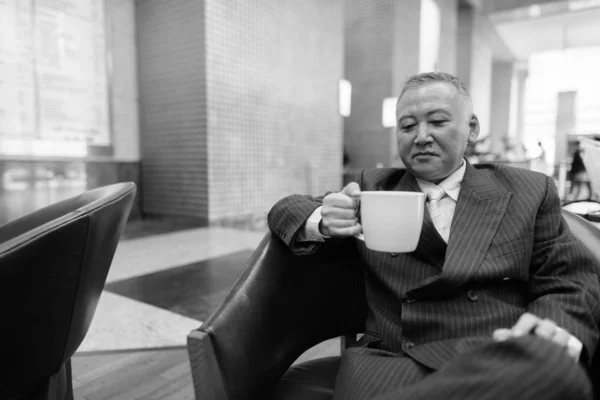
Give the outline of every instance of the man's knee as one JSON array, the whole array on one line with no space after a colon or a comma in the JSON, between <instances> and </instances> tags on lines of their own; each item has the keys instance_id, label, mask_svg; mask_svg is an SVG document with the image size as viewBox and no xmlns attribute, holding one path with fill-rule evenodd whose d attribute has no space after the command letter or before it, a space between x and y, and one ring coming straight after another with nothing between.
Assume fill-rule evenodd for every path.
<instances>
[{"instance_id":1,"label":"man's knee","mask_svg":"<svg viewBox=\"0 0 600 400\"><path fill-rule=\"evenodd\" d=\"M592 385L585 369L567 353L565 349L552 341L539 337L530 335L505 341L499 347L512 347L511 351L516 351L522 354L519 363L523 371L523 378L533 385L547 385L549 391L555 392L553 398L586 399L592 398Z\"/></svg>"}]
</instances>

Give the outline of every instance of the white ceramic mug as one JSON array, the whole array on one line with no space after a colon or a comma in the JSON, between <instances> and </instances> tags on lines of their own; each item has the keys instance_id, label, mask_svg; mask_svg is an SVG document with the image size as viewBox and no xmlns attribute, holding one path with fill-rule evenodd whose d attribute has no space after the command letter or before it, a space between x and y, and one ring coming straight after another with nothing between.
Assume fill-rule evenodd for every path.
<instances>
[{"instance_id":1,"label":"white ceramic mug","mask_svg":"<svg viewBox=\"0 0 600 400\"><path fill-rule=\"evenodd\" d=\"M425 201L425 194L420 192L388 191L362 191L360 201L360 215L363 233L356 236L359 240L363 240L369 249L383 252L402 253L411 252L416 249L420 237L423 221Z\"/></svg>"}]
</instances>

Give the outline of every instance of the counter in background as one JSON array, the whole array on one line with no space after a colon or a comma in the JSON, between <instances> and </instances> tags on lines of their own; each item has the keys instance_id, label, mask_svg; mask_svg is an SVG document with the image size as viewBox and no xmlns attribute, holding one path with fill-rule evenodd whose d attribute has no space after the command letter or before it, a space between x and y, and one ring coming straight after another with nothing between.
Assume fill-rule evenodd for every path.
<instances>
[{"instance_id":1,"label":"counter in background","mask_svg":"<svg viewBox=\"0 0 600 400\"><path fill-rule=\"evenodd\" d=\"M139 161L116 160L110 157L65 158L61 157L31 157L5 156L0 158L0 225L4 223L56 202L81 193L87 190L118 182L128 181L135 182L139 187L141 183L141 165ZM129 219L139 219L141 215L141 190L138 188L138 194Z\"/></svg>"}]
</instances>

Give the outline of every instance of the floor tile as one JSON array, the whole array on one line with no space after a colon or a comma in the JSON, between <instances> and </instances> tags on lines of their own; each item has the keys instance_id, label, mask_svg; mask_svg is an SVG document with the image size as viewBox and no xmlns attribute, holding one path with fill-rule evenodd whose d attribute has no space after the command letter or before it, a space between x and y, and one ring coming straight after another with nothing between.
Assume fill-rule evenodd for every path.
<instances>
[{"instance_id":1,"label":"floor tile","mask_svg":"<svg viewBox=\"0 0 600 400\"><path fill-rule=\"evenodd\" d=\"M266 232L246 231L224 228L198 228L140 238L131 240L124 240L119 243L107 280L108 283L189 264L243 250L252 250L256 248L265 235Z\"/></svg>"},{"instance_id":2,"label":"floor tile","mask_svg":"<svg viewBox=\"0 0 600 400\"><path fill-rule=\"evenodd\" d=\"M182 266L110 283L105 286L104 290L148 304L203 322L220 304L240 275L252 253L252 250L244 250L230 254Z\"/></svg>"},{"instance_id":3,"label":"floor tile","mask_svg":"<svg viewBox=\"0 0 600 400\"><path fill-rule=\"evenodd\" d=\"M201 325L201 321L190 318L120 295L104 291L101 297L95 314L89 330L83 342L77 351L79 352L131 349L157 348L168 346L185 345L187 336L192 329L196 329Z\"/></svg>"}]
</instances>

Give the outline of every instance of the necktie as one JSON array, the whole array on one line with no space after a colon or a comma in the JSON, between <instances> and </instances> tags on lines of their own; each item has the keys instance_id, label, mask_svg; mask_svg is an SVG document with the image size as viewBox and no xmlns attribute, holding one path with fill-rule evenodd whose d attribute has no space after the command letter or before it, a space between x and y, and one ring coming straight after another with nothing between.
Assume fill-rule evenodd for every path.
<instances>
[{"instance_id":1,"label":"necktie","mask_svg":"<svg viewBox=\"0 0 600 400\"><path fill-rule=\"evenodd\" d=\"M440 235L440 236L444 237L443 233L446 229L443 222L443 216L438 204L440 199L445 195L445 190L440 186L436 185L426 189L426 194L428 201L427 203L429 212L433 223Z\"/></svg>"}]
</instances>

